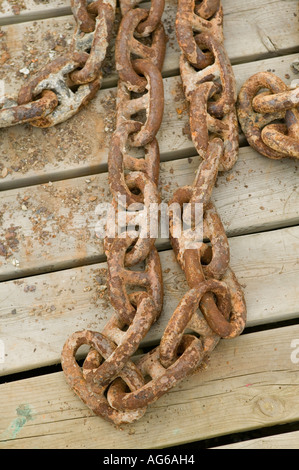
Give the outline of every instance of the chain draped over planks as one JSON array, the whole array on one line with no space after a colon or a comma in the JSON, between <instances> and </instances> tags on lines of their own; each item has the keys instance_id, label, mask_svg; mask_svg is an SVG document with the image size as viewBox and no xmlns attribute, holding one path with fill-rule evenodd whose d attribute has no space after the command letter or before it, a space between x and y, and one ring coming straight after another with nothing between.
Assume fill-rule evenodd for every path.
<instances>
[{"instance_id":1,"label":"chain draped over planks","mask_svg":"<svg viewBox=\"0 0 299 470\"><path fill-rule=\"evenodd\" d=\"M110 299L116 312L101 333L86 331L75 333L65 344L62 355L62 366L71 387L95 413L116 424L132 422L143 416L147 407L185 378L196 371L222 338L233 338L244 330L246 315L245 301L241 288L229 264L229 246L222 223L210 199L218 172L231 169L238 157L238 137L235 105L236 97L233 72L223 46L222 24L223 14L219 1L204 1L197 5L191 0L179 0L176 24L178 41L182 50L181 73L185 94L190 103L190 123L193 142L203 161L199 168L193 185L181 188L175 193L170 204L177 203L182 207L184 203L201 204L204 211L203 227L204 239L197 248L190 249L184 234L177 238L174 234L177 227L182 224L182 217L170 210L170 230L173 249L184 272L190 289L182 299L165 329L160 345L134 362L130 358L162 309L162 279L159 258L151 236L139 238L126 231L126 237L106 237L105 244L108 266L108 284ZM114 209L121 198L125 197L124 207L144 203L145 208L160 201L157 190L158 170L158 146L155 137L161 123L163 104L163 86L160 71L164 55L165 41L161 18L161 2L152 0L150 12L134 7L139 0L123 0L121 4L124 16L119 31L116 46L116 66L119 73L117 116L116 130L112 137L108 163L109 179ZM82 344L90 345L90 350L81 369L76 361L76 353ZM144 148L145 158L137 159L127 150L135 147ZM141 110L146 110L146 119L144 123L131 119ZM145 270L140 272L128 269L145 260ZM150 34L152 41L150 47L136 39ZM139 291L128 294L127 286L139 286ZM129 211L124 225L130 225ZM148 235L148 226L140 228ZM107 225L114 225L111 217ZM132 54L140 58L132 60Z\"/></svg>"},{"instance_id":2,"label":"chain draped over planks","mask_svg":"<svg viewBox=\"0 0 299 470\"><path fill-rule=\"evenodd\" d=\"M100 87L102 78L101 67L106 55L113 28L116 6L116 0L71 0L72 11L77 24L70 49L67 53L49 63L32 78L21 87L16 100L6 99L3 106L0 110L0 128L12 126L19 124L29 123L37 127L50 127L65 121L74 115L93 98Z\"/></svg>"},{"instance_id":3,"label":"chain draped over planks","mask_svg":"<svg viewBox=\"0 0 299 470\"><path fill-rule=\"evenodd\" d=\"M241 89L238 101L238 118L243 131L250 145L261 154L272 159L279 159L287 157L299 158L299 86L289 87L279 78L275 74L268 72L262 72L254 75L248 79Z\"/></svg>"},{"instance_id":4,"label":"chain draped over planks","mask_svg":"<svg viewBox=\"0 0 299 470\"><path fill-rule=\"evenodd\" d=\"M66 341L62 352L61 363L69 385L94 413L115 424L130 423L141 418L149 406L185 378L198 371L222 338L229 339L241 334L246 324L246 307L242 289L229 265L230 257L228 241L221 220L211 199L219 171L230 171L238 159L238 128L235 81L231 65L224 47L223 28L223 10L220 0L179 0L176 21L177 40L181 49L180 70L185 96L190 105L190 126L192 141L202 161L192 185L179 188L174 194L169 204L170 239L178 262L185 274L189 288L167 324L159 346L139 358L132 358L149 330L161 313L163 302L163 285L160 261L151 229L159 224L159 213L152 214L151 207L161 203L158 188L160 154L156 136L162 122L164 101L161 71L165 55L166 37L161 20L164 9L164 0L151 0L150 11L137 7L142 0L120 0L122 19L116 42L116 68L119 74L116 130L112 136L108 161L109 183L113 198L104 245L108 268L108 287L110 300L115 312L101 333L87 330L76 332ZM21 87L17 100L7 99L0 110L0 128L28 122L37 127L50 127L69 119L94 96L101 84L101 68L107 52L115 18L116 0L70 0L77 26L69 52L48 64L34 77ZM249 143L262 154L274 159L289 157L299 158L299 87L289 88L272 73L264 72L252 76L241 89L238 104L239 121ZM196 228L195 204L203 207L203 239L195 246L189 247ZM191 205L191 228L187 233L182 230L185 203ZM80 368L75 356L82 345L89 346L89 351ZM125 213L124 219L118 218L120 209ZM172 209L180 206L179 214ZM133 227L138 224L139 234Z\"/></svg>"}]
</instances>

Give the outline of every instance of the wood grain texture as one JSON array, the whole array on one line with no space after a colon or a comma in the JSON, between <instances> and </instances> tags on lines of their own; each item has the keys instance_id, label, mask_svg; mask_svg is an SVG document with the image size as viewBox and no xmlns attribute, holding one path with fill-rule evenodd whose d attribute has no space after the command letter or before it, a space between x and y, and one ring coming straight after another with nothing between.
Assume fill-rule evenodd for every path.
<instances>
[{"instance_id":1,"label":"wood grain texture","mask_svg":"<svg viewBox=\"0 0 299 470\"><path fill-rule=\"evenodd\" d=\"M4 364L0 364L1 376L60 362L60 353L66 338L75 331L86 329L101 331L113 312L106 289L107 263L103 263L0 283L0 339L4 341L6 355ZM248 311L247 326L266 324L296 318L299 312L299 288L298 284L299 270L298 259L293 255L299 251L299 228L295 227L276 231L239 237L230 239L231 265L243 287ZM177 263L171 249L160 253L165 293L163 311L159 320L151 329L142 344L146 346L159 341L168 321L184 294L188 289L184 275Z\"/></svg>"},{"instance_id":2,"label":"wood grain texture","mask_svg":"<svg viewBox=\"0 0 299 470\"><path fill-rule=\"evenodd\" d=\"M299 420L298 395L299 382L298 365L292 363L290 357L292 340L299 336L299 326L294 326L245 335L234 340L220 343L214 352L206 368L180 384L150 407L144 417L137 423L117 428L93 415L68 387L61 372L0 385L0 398L6 406L0 408L1 448L58 448L149 449L166 447L237 432Z\"/></svg>"}]
</instances>

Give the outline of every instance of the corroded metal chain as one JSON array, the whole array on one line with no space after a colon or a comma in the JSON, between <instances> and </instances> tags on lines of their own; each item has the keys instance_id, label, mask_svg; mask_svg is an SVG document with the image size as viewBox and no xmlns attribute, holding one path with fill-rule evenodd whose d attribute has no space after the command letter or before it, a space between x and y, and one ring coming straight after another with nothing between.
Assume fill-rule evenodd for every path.
<instances>
[{"instance_id":1,"label":"corroded metal chain","mask_svg":"<svg viewBox=\"0 0 299 470\"><path fill-rule=\"evenodd\" d=\"M164 102L163 83L161 73L165 51L166 39L161 20L164 5L162 1L157 2L153 1L150 11L132 7L139 2L133 2L121 2L123 16L116 43L116 67L119 73L117 115L116 130L112 136L108 161L109 184L113 197L112 207L116 209L108 219L107 226L108 233L104 244L108 267L108 288L111 303L115 311L102 333L87 331L78 332L71 336L65 345L62 354L62 366L71 387L94 412L104 418L117 424L134 421L144 415L145 407L122 411L111 406L105 396L106 389L116 377L121 377L131 391L139 390L144 384L144 379L140 370L130 359L149 330L161 313L163 298L163 288L160 258L154 245L156 240L150 236L150 223L153 223L153 218L149 221L144 215L149 213L151 205L159 206L160 196L158 192L159 164L160 160L158 143L155 137L162 121ZM83 344L88 344L91 348L81 369L75 360L76 351ZM144 44L135 38L135 34L151 38L151 46ZM128 227L135 225L136 213L138 211L139 235ZM125 219L122 225L118 212L122 204L125 214ZM145 158L136 158L133 153L136 148L143 152ZM139 272L134 267L140 263L145 263L145 268ZM144 113L147 115L143 121L132 116ZM114 226L116 234L110 234L109 229ZM133 58L133 54L139 58Z\"/></svg>"},{"instance_id":2,"label":"corroded metal chain","mask_svg":"<svg viewBox=\"0 0 299 470\"><path fill-rule=\"evenodd\" d=\"M299 158L299 86L290 89L282 80L272 73L268 72L262 72L254 75L244 84L239 94L238 107L238 115L240 124L249 144L256 150L263 155L273 159L279 159L287 157Z\"/></svg>"},{"instance_id":3,"label":"corroded metal chain","mask_svg":"<svg viewBox=\"0 0 299 470\"><path fill-rule=\"evenodd\" d=\"M162 309L162 281L158 254L150 237L143 239L131 237L129 231L125 237L106 238L105 243L109 272L108 282L111 302L116 312L101 334L87 331L76 333L66 342L62 356L62 366L73 389L94 412L115 423L132 422L144 414L148 406L189 375L196 371L222 338L234 338L243 331L246 319L246 306L241 288L229 264L229 246L222 223L211 200L211 195L219 170L230 170L237 160L238 150L238 137L235 105L236 97L233 72L223 46L222 21L223 15L220 1L206 0L197 5L194 0L179 0L176 24L178 41L182 50L181 63L181 75L186 96L190 103L190 119L191 133L195 147L203 159L192 186L183 187L176 191L170 203L182 207L185 203L202 205L204 214L203 223L204 240L195 248L191 248L185 233L177 238L176 231L182 223L182 217L170 210L170 224L171 242L179 263L185 273L189 288L166 326L160 345L135 362L129 359ZM161 122L162 82L157 72L162 62L163 31L160 24L161 2L153 2L149 14L141 9L131 9L138 1L121 1L125 13L118 36L116 51L116 62L119 73L117 129L112 138L109 159L109 179L115 207L118 198L125 197L124 207L142 202L147 208L150 202L157 203L158 147L154 137ZM76 352L83 343L92 346L81 370L75 359ZM145 159L137 160L128 152L127 147L143 147L146 154ZM136 39L136 35L145 36L152 34L152 47L146 46ZM141 273L127 269L146 259L146 271ZM131 118L144 108L147 113L144 125ZM143 291L127 292L127 285L143 287ZM134 99L129 92L142 93ZM143 58L132 60L131 53ZM126 223L131 223L129 213ZM142 94L147 87L148 95Z\"/></svg>"},{"instance_id":4,"label":"corroded metal chain","mask_svg":"<svg viewBox=\"0 0 299 470\"><path fill-rule=\"evenodd\" d=\"M150 380L141 388L135 391L128 392L124 381L120 377L112 383L107 394L108 402L116 409L126 412L144 408L156 400L186 377L196 371L222 338L234 338L243 331L246 319L246 309L244 297L240 286L233 272L229 266L229 247L222 223L210 198L219 170L231 169L237 159L238 147L237 122L235 107L236 97L232 70L223 47L222 22L222 8L219 1L204 1L195 9L195 2L190 0L179 0L176 24L178 41L182 50L181 63L181 75L186 96L190 103L190 122L193 141L203 161L198 170L194 185L178 189L170 202L170 207L177 202L181 207L185 203L202 204L204 211L203 231L205 240L212 244L202 242L198 249L190 249L184 231L181 237L174 236L177 226L182 224L182 218L171 212L170 221L170 229L172 245L179 263L184 271L190 289L182 299L166 327L159 346L142 357L136 365L144 377L149 376ZM193 30L200 34L194 36Z\"/></svg>"},{"instance_id":5,"label":"corroded metal chain","mask_svg":"<svg viewBox=\"0 0 299 470\"><path fill-rule=\"evenodd\" d=\"M198 249L190 249L184 231L181 237L174 236L177 226L182 224L182 218L171 212L170 221L170 229L172 245L178 261L185 273L190 290L184 296L168 323L158 347L143 356L136 365L143 377L149 376L150 380L137 390L128 392L125 382L121 377L116 379L109 388L107 398L112 407L120 411L125 412L144 409L185 378L196 371L222 338L233 338L243 331L246 319L246 309L244 297L240 286L233 272L229 266L229 247L222 223L210 198L219 170L231 169L237 158L238 147L237 124L235 106L236 97L235 93L233 73L223 47L222 24L222 10L220 2L204 1L195 9L195 2L190 0L179 0L176 24L178 41L182 50L181 65L181 73L186 96L190 103L190 122L193 141L203 161L198 170L194 185L178 189L170 202L170 207L177 202L181 207L185 203L202 204L204 211L203 231L205 240L212 244L202 242ZM193 29L200 34L194 36Z\"/></svg>"},{"instance_id":6,"label":"corroded metal chain","mask_svg":"<svg viewBox=\"0 0 299 470\"><path fill-rule=\"evenodd\" d=\"M116 0L71 0L72 9L77 25L69 52L49 63L30 80L23 85L19 91L17 100L8 99L0 110L0 127L7 127L19 124L30 123L34 126L41 127L49 127L65 121L75 114L94 97L101 85L101 67L106 54L113 28L116 5Z\"/></svg>"}]
</instances>

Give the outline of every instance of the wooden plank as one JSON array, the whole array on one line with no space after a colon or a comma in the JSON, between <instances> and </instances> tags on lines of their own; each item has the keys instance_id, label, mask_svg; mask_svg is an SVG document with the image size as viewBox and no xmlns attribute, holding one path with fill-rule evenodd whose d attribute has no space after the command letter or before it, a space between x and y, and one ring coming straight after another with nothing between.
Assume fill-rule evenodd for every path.
<instances>
[{"instance_id":1,"label":"wooden plank","mask_svg":"<svg viewBox=\"0 0 299 470\"><path fill-rule=\"evenodd\" d=\"M43 130L24 125L0 130L1 154L0 175L5 167L5 177L0 178L0 189L7 189L78 176L107 171L107 158L111 135L114 129L115 115L115 88L100 90L96 99L70 120L53 128ZM181 81L179 77L164 78L165 100L165 110L162 125L157 137L160 142L161 161L195 155L196 151L190 138L188 110L181 86ZM297 55L288 56L240 65L234 67L238 90L247 78L257 71L272 70L289 84L297 76L291 66Z\"/></svg>"},{"instance_id":2,"label":"wooden plank","mask_svg":"<svg viewBox=\"0 0 299 470\"><path fill-rule=\"evenodd\" d=\"M42 18L56 17L69 14L71 13L70 0L0 0L0 25L3 25L19 23L25 21L30 21Z\"/></svg>"},{"instance_id":3,"label":"wooden plank","mask_svg":"<svg viewBox=\"0 0 299 470\"><path fill-rule=\"evenodd\" d=\"M0 229L0 280L10 279L27 275L91 263L104 260L103 240L96 237L95 230L101 219L96 210L99 203L111 203L107 173L71 179L40 185L6 191L2 193L0 208L2 222ZM237 235L298 224L299 216L298 167L295 160L274 161L261 156L248 146L240 150L240 157L232 172L220 175L213 193L213 198L229 237ZM189 158L162 163L160 183L162 201L168 202L178 187L193 183L195 172L199 164L199 157ZM159 238L156 245L160 250L168 245L168 239Z\"/></svg>"},{"instance_id":4,"label":"wooden plank","mask_svg":"<svg viewBox=\"0 0 299 470\"><path fill-rule=\"evenodd\" d=\"M299 449L299 431L287 433L264 437L247 441L240 442L233 444L225 445L213 449L230 449L267 450L276 450L274 449L284 450Z\"/></svg>"},{"instance_id":5,"label":"wooden plank","mask_svg":"<svg viewBox=\"0 0 299 470\"><path fill-rule=\"evenodd\" d=\"M299 384L298 365L291 361L291 341L299 336L299 325L244 335L231 341L222 341L213 353L207 367L199 373L184 381L150 407L144 417L136 423L118 428L93 415L68 387L61 372L0 385L0 397L5 405L0 409L1 448L101 448L105 449L154 448L163 448L226 434L261 428L268 426L293 422L299 420L298 391Z\"/></svg>"},{"instance_id":6,"label":"wooden plank","mask_svg":"<svg viewBox=\"0 0 299 470\"><path fill-rule=\"evenodd\" d=\"M101 331L113 312L106 289L107 263L98 264L0 283L1 306L0 311L0 339L4 342L6 355L4 364L0 364L0 374L5 375L59 362L62 347L67 337L77 330L90 329ZM296 318L298 314L299 296L299 288L298 284L299 268L295 254L298 250L299 228L295 227L276 231L240 237L230 239L231 257L231 265L243 287L248 311L247 327ZM160 252L165 292L163 311L159 320L152 328L143 342L143 346L156 343L160 338L170 317L188 288L184 276L175 259L173 251Z\"/></svg>"}]
</instances>

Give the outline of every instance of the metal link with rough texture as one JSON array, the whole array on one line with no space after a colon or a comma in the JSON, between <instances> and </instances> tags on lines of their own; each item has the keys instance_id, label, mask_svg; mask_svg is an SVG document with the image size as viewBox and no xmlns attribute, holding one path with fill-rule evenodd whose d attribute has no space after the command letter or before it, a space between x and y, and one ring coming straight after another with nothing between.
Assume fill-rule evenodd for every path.
<instances>
[{"instance_id":1,"label":"metal link with rough texture","mask_svg":"<svg viewBox=\"0 0 299 470\"><path fill-rule=\"evenodd\" d=\"M0 112L0 127L6 127L27 122L37 127L50 127L65 121L74 115L95 96L101 85L102 76L101 71L102 64L106 54L113 28L116 6L116 0L96 0L92 2L85 0L71 0L72 9L77 25L69 52L49 63L31 79L26 82L19 91L17 100L6 100Z\"/></svg>"},{"instance_id":2,"label":"metal link with rough texture","mask_svg":"<svg viewBox=\"0 0 299 470\"><path fill-rule=\"evenodd\" d=\"M299 158L299 86L290 89L283 81L271 72L262 72L254 75L248 79L241 89L238 100L238 116L240 124L249 144L256 150L263 155L273 159L279 159L287 157Z\"/></svg>"},{"instance_id":3,"label":"metal link with rough texture","mask_svg":"<svg viewBox=\"0 0 299 470\"><path fill-rule=\"evenodd\" d=\"M211 198L218 171L231 169L238 157L238 137L235 105L236 97L233 71L223 47L222 8L219 1L205 1L198 5L192 0L178 0L177 35L182 50L181 73L185 94L190 103L190 125L193 142L203 159L193 184L177 190L169 204L170 238L178 261L185 274L189 288L167 324L159 346L134 363L130 359L153 322L158 318L162 307L162 282L159 259L146 224L143 229L146 236L141 240L127 232L125 237L106 237L105 244L109 272L108 283L110 300L116 312L101 334L87 331L74 334L67 342L62 353L62 365L71 386L87 405L97 414L117 424L134 421L142 416L150 405L186 377L196 372L222 338L234 338L243 331L246 319L246 307L242 289L229 265L229 247L224 228ZM146 209L160 200L157 190L158 166L158 147L155 137L161 122L163 102L161 75L158 71L161 66L162 31L160 23L155 20L156 29L152 30L150 18L160 18L160 10L154 14L154 1L149 14L141 9L130 9L140 2L134 0L124 0L121 7L125 15L121 24L116 45L117 68L120 78L118 90L117 127L111 141L108 165L110 189L113 195L113 207L116 208L120 198L124 198L123 208L143 203ZM183 231L178 238L174 233L182 226L182 214L178 215L171 208L173 204L183 208L185 203L200 204L203 208L203 238L196 248L189 249L190 240ZM75 355L80 344L89 344L91 348L81 370L76 362ZM152 33L152 47L141 45L137 38L143 36L147 27ZM137 159L127 150L134 147L144 147L145 158ZM146 271L131 271L130 267L146 259ZM145 111L146 118L141 122L131 119L141 111ZM128 286L138 286L144 290L128 293ZM125 216L124 227L132 223L130 212ZM136 97L131 96L131 91L142 93ZM133 60L132 53L142 58ZM111 217L106 225L114 225Z\"/></svg>"},{"instance_id":4,"label":"metal link with rough texture","mask_svg":"<svg viewBox=\"0 0 299 470\"><path fill-rule=\"evenodd\" d=\"M161 20L161 2L154 2L149 12L143 9L121 8L125 14L120 25L116 43L116 65L119 75L116 129L111 139L108 163L109 185L113 197L112 206L116 211L109 214L107 224L107 233L104 244L108 267L108 290L111 304L115 312L101 334L89 331L76 332L65 343L62 353L62 366L69 384L79 396L95 413L116 424L132 422L141 417L147 411L145 406L141 409L124 411L114 408L106 399L107 387L119 376L132 392L137 391L145 385L143 374L130 360L152 325L158 318L162 310L163 296L163 286L160 259L150 233L151 223L158 225L158 214L150 220L144 216L150 211L151 205L158 206L160 202L160 196L157 188L159 173L159 146L155 137L162 121L164 102L163 84L161 72L164 57L166 40ZM83 343L91 347L81 370L76 360L76 352ZM146 25L143 29L142 38L146 33L152 39L152 47L145 46L134 38L139 25ZM144 158L136 158L132 152L136 147L144 151ZM136 225L136 216L140 227L139 235L129 228ZM118 218L120 208L125 211L125 217L123 222ZM134 116L145 112L145 119L140 121ZM133 268L140 263L146 264L141 271ZM109 230L112 226L116 228L116 234L110 235ZM138 96L133 96L131 92L138 90ZM140 57L133 59L131 53ZM134 6L137 2L133 2L128 6ZM139 81L136 89L136 76Z\"/></svg>"}]
</instances>

